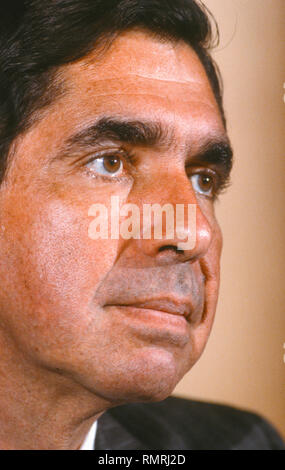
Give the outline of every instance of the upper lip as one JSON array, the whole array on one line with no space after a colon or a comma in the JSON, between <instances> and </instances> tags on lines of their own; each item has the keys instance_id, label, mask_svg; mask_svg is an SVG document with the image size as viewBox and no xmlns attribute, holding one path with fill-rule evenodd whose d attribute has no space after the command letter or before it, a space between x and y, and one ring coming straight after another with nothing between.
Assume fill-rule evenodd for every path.
<instances>
[{"instance_id":1,"label":"upper lip","mask_svg":"<svg viewBox=\"0 0 285 470\"><path fill-rule=\"evenodd\" d=\"M187 300L171 299L166 297L164 298L152 299L136 302L135 303L121 304L118 306L122 306L138 308L155 310L171 314L183 316L189 319L190 314L191 316L192 308L191 303Z\"/></svg>"}]
</instances>

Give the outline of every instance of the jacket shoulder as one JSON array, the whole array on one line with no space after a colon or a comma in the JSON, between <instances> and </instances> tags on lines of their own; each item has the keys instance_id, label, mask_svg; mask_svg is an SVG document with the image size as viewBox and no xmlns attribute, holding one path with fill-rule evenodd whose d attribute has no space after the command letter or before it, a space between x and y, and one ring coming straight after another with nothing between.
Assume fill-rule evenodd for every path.
<instances>
[{"instance_id":1,"label":"jacket shoulder","mask_svg":"<svg viewBox=\"0 0 285 470\"><path fill-rule=\"evenodd\" d=\"M284 444L276 431L265 419L254 413L225 405L196 401L174 397L170 397L161 402L145 404L128 404L109 410L113 418L120 422L128 431L144 442L146 449L193 449L200 450L223 449L257 449L261 450L285 449Z\"/></svg>"}]
</instances>

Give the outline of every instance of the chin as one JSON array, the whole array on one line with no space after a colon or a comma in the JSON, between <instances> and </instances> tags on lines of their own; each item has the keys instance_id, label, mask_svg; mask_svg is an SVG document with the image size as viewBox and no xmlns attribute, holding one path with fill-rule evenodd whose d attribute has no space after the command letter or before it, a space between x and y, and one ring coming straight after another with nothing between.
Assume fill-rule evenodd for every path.
<instances>
[{"instance_id":1,"label":"chin","mask_svg":"<svg viewBox=\"0 0 285 470\"><path fill-rule=\"evenodd\" d=\"M102 397L109 403L111 407L127 403L136 402L155 402L164 400L171 394L178 383L190 368L189 361L181 358L178 360L174 353L158 348L147 348L147 349L131 359L125 360L121 359L120 363L111 362L105 370L104 376L99 380L99 373L93 376L97 378L91 383L91 377L88 378L88 389L98 396Z\"/></svg>"}]
</instances>

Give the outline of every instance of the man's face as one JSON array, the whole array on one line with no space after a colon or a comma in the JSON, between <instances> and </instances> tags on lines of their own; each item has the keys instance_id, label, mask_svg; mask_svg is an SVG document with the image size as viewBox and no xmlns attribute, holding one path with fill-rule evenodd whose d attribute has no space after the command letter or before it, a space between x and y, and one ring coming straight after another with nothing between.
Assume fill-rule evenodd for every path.
<instances>
[{"instance_id":1,"label":"man's face","mask_svg":"<svg viewBox=\"0 0 285 470\"><path fill-rule=\"evenodd\" d=\"M1 266L0 321L8 342L15 345L23 363L60 373L112 402L165 398L198 358L204 349L212 324L218 294L221 235L214 213L214 195L225 179L222 154L226 151L226 136L218 107L204 70L194 52L184 43L161 42L142 32L129 32L120 36L106 53L98 58L95 52L83 59L60 70L67 92L50 106L28 132L17 141L8 177L0 192L1 234ZM196 245L191 250L178 251L176 238L148 239L91 239L88 231L93 218L88 211L94 203L104 204L110 210L111 196L119 196L120 204L133 203L141 209L144 204L197 204Z\"/></svg>"}]
</instances>

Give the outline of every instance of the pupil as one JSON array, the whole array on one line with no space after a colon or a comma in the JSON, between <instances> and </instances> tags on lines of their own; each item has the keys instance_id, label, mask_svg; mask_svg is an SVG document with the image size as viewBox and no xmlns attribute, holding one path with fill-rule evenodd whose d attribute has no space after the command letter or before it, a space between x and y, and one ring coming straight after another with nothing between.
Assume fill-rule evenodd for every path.
<instances>
[{"instance_id":1,"label":"pupil","mask_svg":"<svg viewBox=\"0 0 285 470\"><path fill-rule=\"evenodd\" d=\"M202 176L201 179L201 185L203 188L203 189L207 190L211 189L212 183L212 181L210 177L208 176Z\"/></svg>"},{"instance_id":2,"label":"pupil","mask_svg":"<svg viewBox=\"0 0 285 470\"><path fill-rule=\"evenodd\" d=\"M107 157L105 158L104 159L104 167L106 170L106 171L114 173L120 169L120 164L121 162L119 158L115 157Z\"/></svg>"}]
</instances>

